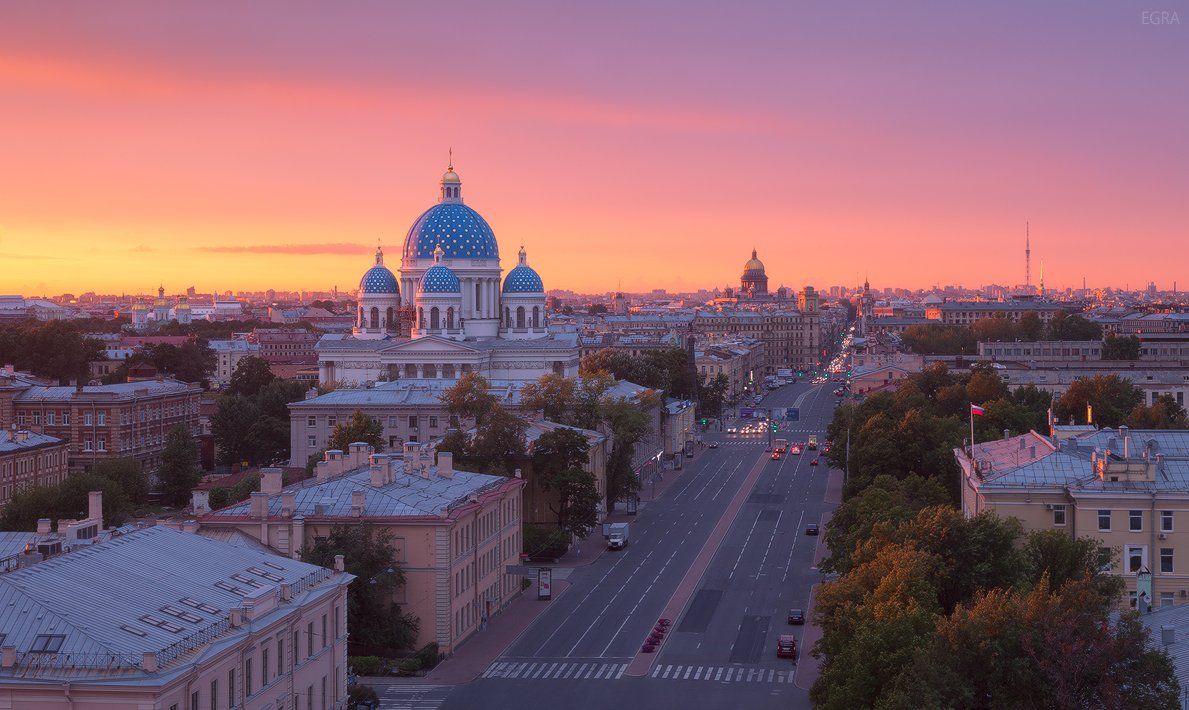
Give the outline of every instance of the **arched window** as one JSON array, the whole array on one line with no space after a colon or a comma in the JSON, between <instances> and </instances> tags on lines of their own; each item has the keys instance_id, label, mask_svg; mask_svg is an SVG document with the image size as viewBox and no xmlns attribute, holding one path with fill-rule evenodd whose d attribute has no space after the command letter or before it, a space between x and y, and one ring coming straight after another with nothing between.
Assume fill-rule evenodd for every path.
<instances>
[{"instance_id":1,"label":"arched window","mask_svg":"<svg viewBox=\"0 0 1189 710\"><path fill-rule=\"evenodd\" d=\"M440 315L438 307L432 307L430 313L430 327L432 330L436 330L440 328Z\"/></svg>"},{"instance_id":2,"label":"arched window","mask_svg":"<svg viewBox=\"0 0 1189 710\"><path fill-rule=\"evenodd\" d=\"M481 297L482 287L480 282L476 282L474 286L474 306L476 315L477 317L481 309Z\"/></svg>"},{"instance_id":3,"label":"arched window","mask_svg":"<svg viewBox=\"0 0 1189 710\"><path fill-rule=\"evenodd\" d=\"M424 310L423 308L418 308L418 320L419 328L425 329L426 325Z\"/></svg>"},{"instance_id":4,"label":"arched window","mask_svg":"<svg viewBox=\"0 0 1189 710\"><path fill-rule=\"evenodd\" d=\"M361 329L362 328L366 327L366 312L364 307L360 306L359 310L358 325Z\"/></svg>"},{"instance_id":5,"label":"arched window","mask_svg":"<svg viewBox=\"0 0 1189 710\"><path fill-rule=\"evenodd\" d=\"M532 328L538 328L541 326L540 321L540 311L538 306L534 306L532 310Z\"/></svg>"},{"instance_id":6,"label":"arched window","mask_svg":"<svg viewBox=\"0 0 1189 710\"><path fill-rule=\"evenodd\" d=\"M437 378L437 370L436 365L432 364L424 364L422 367L423 373L423 377L428 378Z\"/></svg>"},{"instance_id":7,"label":"arched window","mask_svg":"<svg viewBox=\"0 0 1189 710\"><path fill-rule=\"evenodd\" d=\"M519 306L516 310L516 328L525 328L525 310L523 306Z\"/></svg>"},{"instance_id":8,"label":"arched window","mask_svg":"<svg viewBox=\"0 0 1189 710\"><path fill-rule=\"evenodd\" d=\"M379 321L379 311L378 307L374 307L371 309L370 320L370 327L377 330L380 326Z\"/></svg>"},{"instance_id":9,"label":"arched window","mask_svg":"<svg viewBox=\"0 0 1189 710\"><path fill-rule=\"evenodd\" d=\"M446 329L454 329L454 310L452 307L448 307L446 313Z\"/></svg>"},{"instance_id":10,"label":"arched window","mask_svg":"<svg viewBox=\"0 0 1189 710\"><path fill-rule=\"evenodd\" d=\"M388 307L386 312L386 316L385 327L389 329L394 329L396 325L394 317L394 310L392 307Z\"/></svg>"}]
</instances>

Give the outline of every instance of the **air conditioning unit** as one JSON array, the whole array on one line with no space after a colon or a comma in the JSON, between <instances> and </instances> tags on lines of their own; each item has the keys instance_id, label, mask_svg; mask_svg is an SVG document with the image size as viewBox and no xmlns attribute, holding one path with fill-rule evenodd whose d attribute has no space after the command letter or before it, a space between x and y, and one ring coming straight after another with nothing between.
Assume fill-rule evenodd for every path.
<instances>
[{"instance_id":1,"label":"air conditioning unit","mask_svg":"<svg viewBox=\"0 0 1189 710\"><path fill-rule=\"evenodd\" d=\"M1161 540L1165 540L1167 539L1167 535L1164 533L1160 533L1159 535L1159 539Z\"/></svg>"}]
</instances>

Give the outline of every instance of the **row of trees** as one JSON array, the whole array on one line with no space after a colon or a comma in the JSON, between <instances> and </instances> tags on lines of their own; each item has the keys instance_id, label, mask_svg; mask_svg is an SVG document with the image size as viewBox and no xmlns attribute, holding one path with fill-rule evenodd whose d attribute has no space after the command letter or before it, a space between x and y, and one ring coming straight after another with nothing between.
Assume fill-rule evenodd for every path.
<instances>
[{"instance_id":1,"label":"row of trees","mask_svg":"<svg viewBox=\"0 0 1189 710\"><path fill-rule=\"evenodd\" d=\"M30 372L34 375L67 384L70 380L85 381L89 378L89 363L103 358L103 344L99 340L86 338L78 323L63 321L42 322L30 319L9 323L0 328L0 363L13 364L18 370Z\"/></svg>"},{"instance_id":2,"label":"row of trees","mask_svg":"<svg viewBox=\"0 0 1189 710\"><path fill-rule=\"evenodd\" d=\"M1102 328L1079 315L1058 311L1046 326L1036 312L1030 311L1022 314L1018 321L1002 316L983 318L968 326L926 325L908 326L902 336L903 343L914 353L923 354L969 355L976 354L978 341L1009 342L1099 340L1103 338Z\"/></svg>"},{"instance_id":3,"label":"row of trees","mask_svg":"<svg viewBox=\"0 0 1189 710\"><path fill-rule=\"evenodd\" d=\"M86 517L89 491L103 491L105 524L121 526L134 511L143 507L149 502L150 480L137 460L130 458L111 458L97 461L87 473L71 475L58 485L26 487L16 492L0 514L0 530L33 530L39 518L48 517L52 519ZM184 426L179 425L168 431L157 475L157 492L162 504L179 507L189 501L192 488L201 480L196 441Z\"/></svg>"},{"instance_id":4,"label":"row of trees","mask_svg":"<svg viewBox=\"0 0 1189 710\"><path fill-rule=\"evenodd\" d=\"M1168 655L1148 647L1146 632L1133 615L1111 622L1122 588L1120 579L1102 574L1097 540L1071 538L1062 531L1046 531L1023 535L1017 522L984 514L968 519L955 507L958 471L951 452L964 435L966 409L971 402L987 407L987 416L976 421L990 437L999 427L1019 432L1044 419L1049 402L1045 393L1025 388L1009 394L993 369L979 369L962 377L935 366L905 381L894 393L883 393L837 409L829 434L838 444L827 454L836 467L847 466L846 441L849 432L849 475L843 501L825 530L830 553L822 568L841 574L818 591L815 618L824 634L812 652L822 660L822 674L810 692L820 707L998 707L1177 706L1179 691Z\"/></svg>"},{"instance_id":5,"label":"row of trees","mask_svg":"<svg viewBox=\"0 0 1189 710\"><path fill-rule=\"evenodd\" d=\"M105 384L126 382L129 367L138 364L150 364L163 374L169 375L181 381L199 383L205 388L209 386L208 378L216 367L217 357L205 340L195 340L178 346L167 343L159 344L151 344L143 346L125 360L113 371L102 379Z\"/></svg>"}]
</instances>

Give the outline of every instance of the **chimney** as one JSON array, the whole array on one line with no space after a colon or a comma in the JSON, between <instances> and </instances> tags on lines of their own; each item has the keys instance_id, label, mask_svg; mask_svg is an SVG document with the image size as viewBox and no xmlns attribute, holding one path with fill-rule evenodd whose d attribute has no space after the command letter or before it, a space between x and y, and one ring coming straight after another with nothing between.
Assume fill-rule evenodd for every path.
<instances>
[{"instance_id":1,"label":"chimney","mask_svg":"<svg viewBox=\"0 0 1189 710\"><path fill-rule=\"evenodd\" d=\"M1129 428L1125 426L1120 426L1119 430L1123 440L1123 458L1125 459L1129 458L1130 454L1131 434L1130 436Z\"/></svg>"},{"instance_id":2,"label":"chimney","mask_svg":"<svg viewBox=\"0 0 1189 710\"><path fill-rule=\"evenodd\" d=\"M343 554L339 554L335 555L334 562L334 569L338 572L345 572L345 558Z\"/></svg>"},{"instance_id":3,"label":"chimney","mask_svg":"<svg viewBox=\"0 0 1189 710\"><path fill-rule=\"evenodd\" d=\"M372 453L374 453L374 448L365 442L354 442L349 445L350 461L349 467L351 471L367 464Z\"/></svg>"},{"instance_id":4,"label":"chimney","mask_svg":"<svg viewBox=\"0 0 1189 710\"><path fill-rule=\"evenodd\" d=\"M182 531L187 533L196 534L199 528L197 521L193 520L188 520L183 523L182 527Z\"/></svg>"},{"instance_id":5,"label":"chimney","mask_svg":"<svg viewBox=\"0 0 1189 710\"><path fill-rule=\"evenodd\" d=\"M1026 447L1026 437L1022 436L1019 439L1019 450L1023 451Z\"/></svg>"},{"instance_id":6,"label":"chimney","mask_svg":"<svg viewBox=\"0 0 1189 710\"><path fill-rule=\"evenodd\" d=\"M1037 446L1033 445L1029 447L1029 457L1034 459L1035 457L1036 459L1036 447Z\"/></svg>"},{"instance_id":7,"label":"chimney","mask_svg":"<svg viewBox=\"0 0 1189 710\"><path fill-rule=\"evenodd\" d=\"M88 518L92 520L98 520L102 529L103 507L103 496L101 491L90 491L88 494Z\"/></svg>"},{"instance_id":8,"label":"chimney","mask_svg":"<svg viewBox=\"0 0 1189 710\"><path fill-rule=\"evenodd\" d=\"M315 399L318 395L318 391L316 387L311 387L305 392L304 399L306 400Z\"/></svg>"},{"instance_id":9,"label":"chimney","mask_svg":"<svg viewBox=\"0 0 1189 710\"><path fill-rule=\"evenodd\" d=\"M18 430L14 436L14 441L18 443L22 443L27 441L30 432L27 430Z\"/></svg>"},{"instance_id":10,"label":"chimney","mask_svg":"<svg viewBox=\"0 0 1189 710\"><path fill-rule=\"evenodd\" d=\"M387 465L383 462L374 460L374 456L369 468L370 476L370 484L372 487L379 488L387 484Z\"/></svg>"},{"instance_id":11,"label":"chimney","mask_svg":"<svg viewBox=\"0 0 1189 710\"><path fill-rule=\"evenodd\" d=\"M438 452L437 459L437 472L440 477L446 479L452 479L454 474L453 463L453 456L452 452Z\"/></svg>"},{"instance_id":12,"label":"chimney","mask_svg":"<svg viewBox=\"0 0 1189 710\"><path fill-rule=\"evenodd\" d=\"M1003 439L1007 440L1006 439L1010 438L1010 429L1005 428L1004 430L1003 428Z\"/></svg>"},{"instance_id":13,"label":"chimney","mask_svg":"<svg viewBox=\"0 0 1189 710\"><path fill-rule=\"evenodd\" d=\"M197 515L208 513L211 511L209 500L209 492L204 490L196 490L192 490L192 506L193 512Z\"/></svg>"},{"instance_id":14,"label":"chimney","mask_svg":"<svg viewBox=\"0 0 1189 710\"><path fill-rule=\"evenodd\" d=\"M522 472L520 468L516 468L514 471L514 476L517 480L522 478Z\"/></svg>"},{"instance_id":15,"label":"chimney","mask_svg":"<svg viewBox=\"0 0 1189 710\"><path fill-rule=\"evenodd\" d=\"M252 517L266 518L268 514L269 500L269 496L265 493L259 491L255 491L250 493L250 513Z\"/></svg>"},{"instance_id":16,"label":"chimney","mask_svg":"<svg viewBox=\"0 0 1189 710\"><path fill-rule=\"evenodd\" d=\"M366 491L362 490L352 490L351 507L351 513L352 517L362 517L366 503Z\"/></svg>"},{"instance_id":17,"label":"chimney","mask_svg":"<svg viewBox=\"0 0 1189 710\"><path fill-rule=\"evenodd\" d=\"M278 495L281 493L283 480L282 470L279 468L270 467L261 469L260 484L260 491L270 496Z\"/></svg>"},{"instance_id":18,"label":"chimney","mask_svg":"<svg viewBox=\"0 0 1189 710\"><path fill-rule=\"evenodd\" d=\"M156 652L147 651L143 653L142 664L143 670L147 673L156 673L158 668L157 663Z\"/></svg>"},{"instance_id":19,"label":"chimney","mask_svg":"<svg viewBox=\"0 0 1189 710\"><path fill-rule=\"evenodd\" d=\"M37 535L49 535L52 531L52 523L50 518L40 518L37 522Z\"/></svg>"},{"instance_id":20,"label":"chimney","mask_svg":"<svg viewBox=\"0 0 1189 710\"><path fill-rule=\"evenodd\" d=\"M331 463L327 460L319 461L315 466L315 477L318 482L324 482L330 479Z\"/></svg>"},{"instance_id":21,"label":"chimney","mask_svg":"<svg viewBox=\"0 0 1189 710\"><path fill-rule=\"evenodd\" d=\"M429 461L425 459L418 460L418 472L421 478L427 480L430 478L430 470Z\"/></svg>"},{"instance_id":22,"label":"chimney","mask_svg":"<svg viewBox=\"0 0 1189 710\"><path fill-rule=\"evenodd\" d=\"M284 492L281 494L282 506L282 515L288 517L294 514L296 507L296 494L293 492Z\"/></svg>"},{"instance_id":23,"label":"chimney","mask_svg":"<svg viewBox=\"0 0 1189 710\"><path fill-rule=\"evenodd\" d=\"M14 645L4 645L0 650L0 666L6 669L13 668L16 664L16 649Z\"/></svg>"},{"instance_id":24,"label":"chimney","mask_svg":"<svg viewBox=\"0 0 1189 710\"><path fill-rule=\"evenodd\" d=\"M231 608L229 611L229 622L231 627L238 627L242 625L244 620L244 610L241 608Z\"/></svg>"},{"instance_id":25,"label":"chimney","mask_svg":"<svg viewBox=\"0 0 1189 710\"><path fill-rule=\"evenodd\" d=\"M327 450L325 453L325 460L328 464L329 477L335 477L342 473L346 464L344 451L337 450Z\"/></svg>"}]
</instances>

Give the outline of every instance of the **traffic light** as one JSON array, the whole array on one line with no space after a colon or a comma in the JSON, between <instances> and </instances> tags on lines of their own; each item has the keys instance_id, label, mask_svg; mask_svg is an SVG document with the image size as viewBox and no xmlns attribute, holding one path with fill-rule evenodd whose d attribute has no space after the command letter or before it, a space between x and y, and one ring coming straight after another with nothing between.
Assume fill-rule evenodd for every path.
<instances>
[{"instance_id":1,"label":"traffic light","mask_svg":"<svg viewBox=\"0 0 1189 710\"><path fill-rule=\"evenodd\" d=\"M773 433L778 431L778 426L777 422L774 421L770 423L770 429Z\"/></svg>"}]
</instances>

